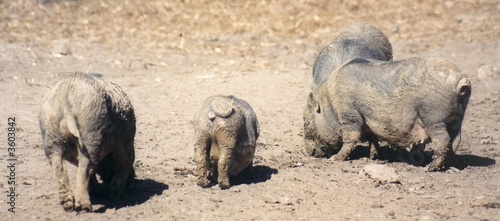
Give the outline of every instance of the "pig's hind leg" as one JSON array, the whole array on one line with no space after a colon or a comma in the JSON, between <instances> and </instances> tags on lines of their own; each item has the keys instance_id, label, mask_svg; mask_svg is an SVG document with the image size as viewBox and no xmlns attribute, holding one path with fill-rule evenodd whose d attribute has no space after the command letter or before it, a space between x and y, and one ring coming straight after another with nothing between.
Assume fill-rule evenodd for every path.
<instances>
[{"instance_id":1,"label":"pig's hind leg","mask_svg":"<svg viewBox=\"0 0 500 221\"><path fill-rule=\"evenodd\" d=\"M129 147L125 148L119 148L110 154L113 158L114 165L111 165L111 168L106 169L113 169L114 174L112 179L110 183L110 196L113 198L118 198L123 192L128 182L131 182L127 179L131 178L130 176L133 172L133 165L134 157L133 153L126 152L134 149L133 147ZM127 145L133 145L131 144L124 144Z\"/></svg>"},{"instance_id":2,"label":"pig's hind leg","mask_svg":"<svg viewBox=\"0 0 500 221\"><path fill-rule=\"evenodd\" d=\"M78 146L78 162L76 176L76 181L75 204L75 210L82 211L91 212L92 210L89 193L89 184L91 176L95 176L94 172L93 165L89 151L94 150L98 150L98 145L86 145L81 142Z\"/></svg>"},{"instance_id":3,"label":"pig's hind leg","mask_svg":"<svg viewBox=\"0 0 500 221\"><path fill-rule=\"evenodd\" d=\"M380 159L380 155L379 153L380 149L380 145L378 140L375 135L371 134L366 134L364 137L366 138L369 144L370 153L369 154L370 159L374 160L375 159Z\"/></svg>"},{"instance_id":4,"label":"pig's hind leg","mask_svg":"<svg viewBox=\"0 0 500 221\"><path fill-rule=\"evenodd\" d=\"M209 176L210 174L210 154L212 139L211 141L209 133L196 131L195 139L195 161L197 166L196 171L198 177L197 180L197 185L204 187L208 187L210 184Z\"/></svg>"},{"instance_id":5,"label":"pig's hind leg","mask_svg":"<svg viewBox=\"0 0 500 221\"><path fill-rule=\"evenodd\" d=\"M217 140L220 148L220 154L218 164L218 181L220 189L227 189L231 186L229 173L229 169L233 160L234 156L234 149L236 148L237 140L236 138L230 135L232 133L228 133L224 136L220 136L224 138Z\"/></svg>"},{"instance_id":6,"label":"pig's hind leg","mask_svg":"<svg viewBox=\"0 0 500 221\"><path fill-rule=\"evenodd\" d=\"M433 161L431 163L428 168L428 171L442 171L447 169L449 165L449 161L450 161L454 154L452 147L450 136L446 128L445 123L439 123L428 128L428 133L432 141L433 145L437 145L434 147L436 148Z\"/></svg>"},{"instance_id":7,"label":"pig's hind leg","mask_svg":"<svg viewBox=\"0 0 500 221\"><path fill-rule=\"evenodd\" d=\"M64 148L63 145L58 145L60 144L54 142L52 145L45 147L45 151L47 158L48 158L58 184L60 203L66 211L72 211L74 208L74 200L72 192L70 186L66 166L64 161L62 152ZM50 143L46 141L45 143Z\"/></svg>"}]
</instances>

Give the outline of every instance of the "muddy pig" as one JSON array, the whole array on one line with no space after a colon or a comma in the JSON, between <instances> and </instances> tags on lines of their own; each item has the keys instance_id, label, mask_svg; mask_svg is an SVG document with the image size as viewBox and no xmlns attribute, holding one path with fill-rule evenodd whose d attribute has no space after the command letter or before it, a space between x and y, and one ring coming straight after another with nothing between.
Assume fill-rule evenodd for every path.
<instances>
[{"instance_id":1,"label":"muddy pig","mask_svg":"<svg viewBox=\"0 0 500 221\"><path fill-rule=\"evenodd\" d=\"M336 160L346 160L357 144L365 136L373 136L375 139L402 147L406 147L418 142L422 137L428 136L435 147L434 159L428 167L429 171L445 170L453 156L454 152L459 143L462 122L471 92L471 85L469 80L456 65L444 59L433 57L429 58L413 58L405 60L392 62L364 59L355 59L347 63L332 73L324 83L308 96L308 106L304 113L305 127L306 132L315 136L306 136L306 145L310 149L323 149L327 148L341 150L332 158Z\"/></svg>"},{"instance_id":2,"label":"muddy pig","mask_svg":"<svg viewBox=\"0 0 500 221\"><path fill-rule=\"evenodd\" d=\"M392 60L392 47L386 36L378 29L370 24L362 23L358 23L342 30L333 42L326 46L317 56L313 66L313 76L314 80L313 84L317 86L324 82L330 73L346 62L355 58L375 59L379 60L390 61Z\"/></svg>"},{"instance_id":3,"label":"muddy pig","mask_svg":"<svg viewBox=\"0 0 500 221\"><path fill-rule=\"evenodd\" d=\"M335 40L328 45L320 52L315 61L313 67L313 90L324 82L333 71L345 63L353 59L358 58L373 59L387 61L392 61L392 47L386 36L378 28L366 23L357 23L341 31ZM324 142L320 142L316 139L318 145L305 145L304 154L317 157L323 157L331 155L339 150L329 148ZM370 142L370 158L376 158L378 154L376 148L379 142L374 136L365 135L362 140ZM305 130L305 137L313 137L317 136L316 130ZM306 107L304 118L307 118L308 111ZM316 148L308 148L313 146ZM309 122L306 119L305 123Z\"/></svg>"},{"instance_id":4,"label":"muddy pig","mask_svg":"<svg viewBox=\"0 0 500 221\"><path fill-rule=\"evenodd\" d=\"M231 185L229 176L236 176L242 172L251 175L252 171L253 161L256 145L256 141L259 135L259 125L255 114L250 105L246 102L233 96L211 96L205 100L196 112L194 119L195 133L195 160L197 164L197 173L198 179L197 184L202 187L207 187L211 184L209 178L213 175L217 174L217 180L221 189L228 189Z\"/></svg>"},{"instance_id":5,"label":"muddy pig","mask_svg":"<svg viewBox=\"0 0 500 221\"><path fill-rule=\"evenodd\" d=\"M89 188L98 187L97 179L95 173L99 174L104 184L109 185L109 194L113 197L118 197L124 189L134 178L133 164L134 160L134 139L136 128L134 110L127 96L118 85L107 80L98 74L89 74L76 73L63 77L47 94L42 105L39 120L45 153L50 163L56 179L59 190L60 203L66 211L92 211L89 195ZM65 160L77 166L75 193L71 190L68 178Z\"/></svg>"}]
</instances>

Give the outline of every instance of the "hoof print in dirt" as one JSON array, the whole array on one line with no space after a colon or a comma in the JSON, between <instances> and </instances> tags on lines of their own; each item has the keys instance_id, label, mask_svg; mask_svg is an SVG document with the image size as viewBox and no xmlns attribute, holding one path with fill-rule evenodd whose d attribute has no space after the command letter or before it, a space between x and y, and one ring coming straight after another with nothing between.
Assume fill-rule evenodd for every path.
<instances>
[{"instance_id":1,"label":"hoof print in dirt","mask_svg":"<svg viewBox=\"0 0 500 221\"><path fill-rule=\"evenodd\" d=\"M96 189L99 185L96 178L96 174L100 176L104 185L110 186L111 196L119 196L134 176L133 166L134 158L134 139L136 128L134 111L128 98L120 87L97 74L89 74L75 73L67 76L58 82L48 93L42 105L39 120L45 153L51 165L59 191L62 207L67 211L91 212L92 208L88 191L101 192ZM77 166L76 177L76 191L71 191L65 160Z\"/></svg>"},{"instance_id":2,"label":"hoof print in dirt","mask_svg":"<svg viewBox=\"0 0 500 221\"><path fill-rule=\"evenodd\" d=\"M209 187L211 184L210 179L216 179L221 189L226 189L231 187L230 177L249 171L251 172L256 145L256 141L259 135L259 126L256 115L250 105L246 102L233 96L222 96L218 95L207 98L199 108L195 114L194 120L195 134L195 159L197 166L198 185L202 187Z\"/></svg>"}]
</instances>

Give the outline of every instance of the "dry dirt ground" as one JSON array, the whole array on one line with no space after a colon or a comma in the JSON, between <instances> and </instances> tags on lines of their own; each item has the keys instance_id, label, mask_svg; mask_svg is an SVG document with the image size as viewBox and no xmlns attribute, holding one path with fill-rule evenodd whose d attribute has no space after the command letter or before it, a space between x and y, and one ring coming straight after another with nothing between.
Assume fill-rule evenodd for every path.
<instances>
[{"instance_id":1,"label":"dry dirt ground","mask_svg":"<svg viewBox=\"0 0 500 221\"><path fill-rule=\"evenodd\" d=\"M47 0L0 0L0 90L1 98L0 125L0 174L0 220L309 220L500 220L500 49L500 2L496 0L474 0L386 1L380 4L370 0L343 1L283 0L240 1L152 0L147 1L133 0L112 1L98 0L65 1ZM385 33L393 44L395 60L416 56L442 56L460 65L472 77L473 91L463 124L462 143L452 168L444 172L426 172L424 167L416 167L400 161L368 161L366 148L362 149L352 161L340 162L303 156L302 113L311 81L312 64L317 53L337 35L341 28L360 21L372 23ZM136 111L137 123L135 168L139 180L120 200L92 197L95 213L64 212L58 202L57 189L42 147L37 117L41 100L50 86L66 72L98 72L122 86L131 99ZM206 97L216 94L232 94L247 101L253 106L261 126L255 160L255 179L241 181L227 191L216 186L205 189L196 186L195 177L190 172L193 168L192 119L196 109ZM398 182L388 183L375 180L359 172L368 164L381 164L396 170ZM15 162L8 154L8 120L15 117ZM15 187L15 213L9 212L11 187ZM9 165L13 162L15 166L13 177ZM15 186L8 184L9 179L16 182Z\"/></svg>"}]
</instances>

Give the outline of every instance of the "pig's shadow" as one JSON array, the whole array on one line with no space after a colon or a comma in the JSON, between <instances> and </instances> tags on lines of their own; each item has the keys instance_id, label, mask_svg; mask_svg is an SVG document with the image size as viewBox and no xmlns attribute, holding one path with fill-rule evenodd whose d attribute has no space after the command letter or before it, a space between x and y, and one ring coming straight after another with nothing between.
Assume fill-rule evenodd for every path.
<instances>
[{"instance_id":1,"label":"pig's shadow","mask_svg":"<svg viewBox=\"0 0 500 221\"><path fill-rule=\"evenodd\" d=\"M277 174L278 170L267 166L261 165L257 165L253 167L253 173L251 174L243 173L236 176L231 176L231 183L234 187L235 186L243 184L252 184L265 182L270 179L273 174Z\"/></svg>"},{"instance_id":2,"label":"pig's shadow","mask_svg":"<svg viewBox=\"0 0 500 221\"><path fill-rule=\"evenodd\" d=\"M474 155L464 154L465 155L456 154L454 159L449 165L458 169L462 170L470 166L481 167L485 167L490 166L496 164L495 160L487 157L483 157ZM408 153L403 153L399 152L393 148L381 147L379 150L380 160L386 160L390 162L403 162L408 163ZM358 159L369 156L369 146L358 146L351 155L351 159ZM431 151L423 151L426 156L425 162L419 166L423 167L429 164L432 160L433 152Z\"/></svg>"},{"instance_id":3,"label":"pig's shadow","mask_svg":"<svg viewBox=\"0 0 500 221\"><path fill-rule=\"evenodd\" d=\"M408 158L407 154L403 154L397 151L396 149L384 146L381 146L377 151L379 156L378 159L382 160L386 160L390 162L403 162L408 160ZM370 153L370 146L358 145L353 151L350 155L350 159L354 160L362 158L369 157ZM427 160L424 164L424 165L428 164L430 161L429 159L427 163ZM428 152L426 155L429 154Z\"/></svg>"},{"instance_id":4,"label":"pig's shadow","mask_svg":"<svg viewBox=\"0 0 500 221\"><path fill-rule=\"evenodd\" d=\"M105 212L107 208L108 209L119 209L124 207L133 206L141 204L145 202L151 198L156 195L161 195L164 190L168 190L169 186L166 184L150 179L145 179L141 180L137 179L131 186L129 186L122 196L117 199L111 199L110 197L104 196L95 195L91 196L92 205L99 204L103 205L103 207L98 208L93 212L101 213Z\"/></svg>"},{"instance_id":5,"label":"pig's shadow","mask_svg":"<svg viewBox=\"0 0 500 221\"><path fill-rule=\"evenodd\" d=\"M451 167L452 166L460 170L462 170L470 166L481 167L485 167L490 166L496 164L496 163L495 159L473 155L465 154L463 155L456 155L454 162L451 163Z\"/></svg>"},{"instance_id":6,"label":"pig's shadow","mask_svg":"<svg viewBox=\"0 0 500 221\"><path fill-rule=\"evenodd\" d=\"M244 174L236 176L231 177L231 182L233 186L244 184L254 184L264 182L270 179L271 179L272 175L278 173L278 170L267 166L261 165L257 165L253 167L253 173L251 174Z\"/></svg>"},{"instance_id":7,"label":"pig's shadow","mask_svg":"<svg viewBox=\"0 0 500 221\"><path fill-rule=\"evenodd\" d=\"M273 174L277 174L278 170L271 168L267 166L259 165L254 165L252 169L252 173L249 173L245 171L243 171L239 174L235 176L230 176L230 181L232 186L235 186L243 184L254 184L264 182L270 179ZM217 173L210 176L209 175L210 183L208 187L210 187L218 185L217 178L218 180L218 175Z\"/></svg>"}]
</instances>

